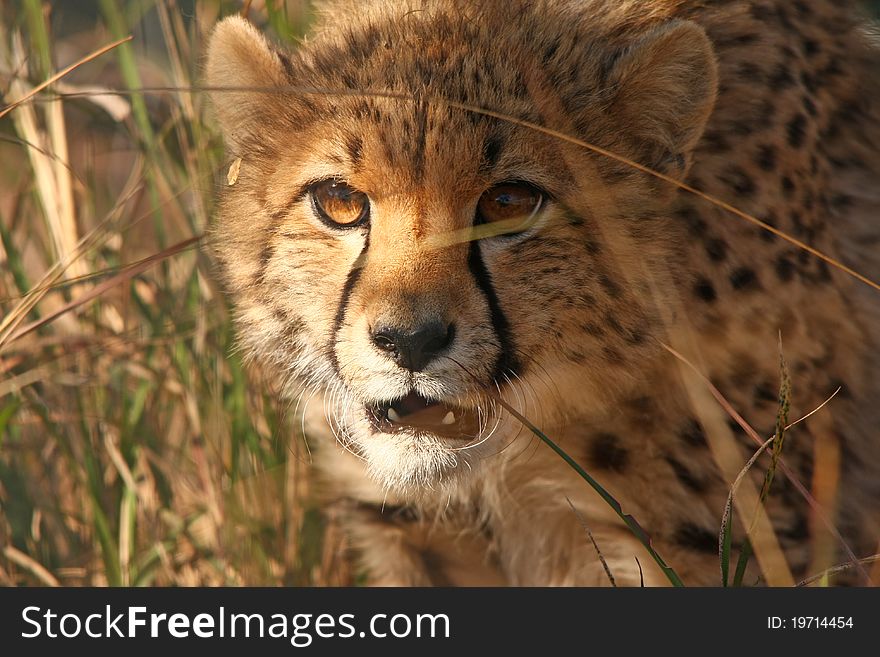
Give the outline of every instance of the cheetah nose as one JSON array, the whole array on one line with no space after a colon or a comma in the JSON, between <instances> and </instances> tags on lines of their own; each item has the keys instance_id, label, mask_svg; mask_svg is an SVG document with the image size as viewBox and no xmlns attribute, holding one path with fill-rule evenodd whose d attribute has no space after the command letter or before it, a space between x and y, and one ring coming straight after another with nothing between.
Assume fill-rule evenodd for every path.
<instances>
[{"instance_id":1,"label":"cheetah nose","mask_svg":"<svg viewBox=\"0 0 880 657\"><path fill-rule=\"evenodd\" d=\"M454 335L454 325L434 321L425 324L413 330L398 327L386 326L379 326L372 329L371 338L376 347L387 354L401 367L414 372L421 371L452 342Z\"/></svg>"}]
</instances>

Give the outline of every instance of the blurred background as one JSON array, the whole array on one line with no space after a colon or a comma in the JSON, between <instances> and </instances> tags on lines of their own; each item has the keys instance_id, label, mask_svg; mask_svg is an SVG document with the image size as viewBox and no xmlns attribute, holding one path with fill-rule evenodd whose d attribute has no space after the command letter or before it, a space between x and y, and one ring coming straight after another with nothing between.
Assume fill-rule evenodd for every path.
<instances>
[{"instance_id":1,"label":"blurred background","mask_svg":"<svg viewBox=\"0 0 880 657\"><path fill-rule=\"evenodd\" d=\"M21 98L41 82L95 50L130 34L133 40L73 70L36 99L0 116L0 585L318 585L350 583L339 538L314 506L308 472L309 455L287 410L272 402L272 391L252 368L245 369L234 347L228 309L212 275L211 261L197 240L210 221L214 188L226 180L222 142L207 117L205 96L189 88L198 81L205 36L219 17L242 10L245 3L215 0L82 0L72 1L18 0L3 4L0 32L0 107ZM311 15L307 1L250 2L249 17L280 42L292 42L306 27ZM101 95L104 89L173 88L141 94Z\"/></svg>"},{"instance_id":2,"label":"blurred background","mask_svg":"<svg viewBox=\"0 0 880 657\"><path fill-rule=\"evenodd\" d=\"M22 98L42 82L101 47L131 34L134 39L77 67L31 101L0 113L0 585L332 585L358 583L344 561L345 543L333 521L318 511L308 466L309 454L289 409L273 403L273 391L254 368L245 368L234 348L228 308L213 277L210 259L199 239L211 221L214 187L224 184L229 163L206 111L206 98L196 88L206 34L219 17L248 8L248 17L282 43L294 44L307 28L314 11L307 0L15 0L0 3L0 108ZM110 94L105 91L143 89L149 92ZM869 9L880 16L880 0L872 0Z\"/></svg>"}]
</instances>

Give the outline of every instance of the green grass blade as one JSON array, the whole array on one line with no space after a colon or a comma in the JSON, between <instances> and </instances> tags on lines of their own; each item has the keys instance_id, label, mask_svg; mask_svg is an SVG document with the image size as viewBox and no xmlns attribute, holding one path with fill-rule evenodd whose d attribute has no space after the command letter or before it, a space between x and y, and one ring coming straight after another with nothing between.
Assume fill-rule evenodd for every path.
<instances>
[{"instance_id":1,"label":"green grass blade","mask_svg":"<svg viewBox=\"0 0 880 657\"><path fill-rule=\"evenodd\" d=\"M499 402L502 406L565 461L579 476L587 482L616 513L653 558L672 585L683 588L684 584L677 574L662 558L653 548L650 537L632 515L624 513L620 504L609 492L551 439L515 409L499 397L495 395L494 399Z\"/></svg>"},{"instance_id":2,"label":"green grass blade","mask_svg":"<svg viewBox=\"0 0 880 657\"><path fill-rule=\"evenodd\" d=\"M124 43L117 50L120 70L126 85L132 92L130 98L132 105L132 111L143 141L148 151L154 152L155 148L155 138L143 94L137 91L142 85L131 43ZM112 35L116 38L121 38L129 32L122 12L116 0L100 0L100 7Z\"/></svg>"},{"instance_id":3,"label":"green grass blade","mask_svg":"<svg viewBox=\"0 0 880 657\"><path fill-rule=\"evenodd\" d=\"M15 283L16 287L21 295L26 295L30 290L31 286L28 280L20 254L13 241L11 233L7 227L7 219L0 213L0 239L6 254L6 263ZM29 315L35 318L40 317L34 308Z\"/></svg>"},{"instance_id":4,"label":"green grass blade","mask_svg":"<svg viewBox=\"0 0 880 657\"><path fill-rule=\"evenodd\" d=\"M720 547L721 581L723 587L729 587L729 576L731 545L732 498L728 498L722 520L719 543Z\"/></svg>"},{"instance_id":5,"label":"green grass blade","mask_svg":"<svg viewBox=\"0 0 880 657\"><path fill-rule=\"evenodd\" d=\"M24 7L28 32L32 47L36 50L40 76L47 76L52 68L50 45L48 34L46 28L41 0L24 0Z\"/></svg>"},{"instance_id":6,"label":"green grass blade","mask_svg":"<svg viewBox=\"0 0 880 657\"><path fill-rule=\"evenodd\" d=\"M743 543L743 545L738 558L732 586L737 587L742 586L742 583L748 563L753 553L751 542L746 538Z\"/></svg>"},{"instance_id":7,"label":"green grass blade","mask_svg":"<svg viewBox=\"0 0 880 657\"><path fill-rule=\"evenodd\" d=\"M14 397L0 409L0 449L2 449L6 433L6 429L10 421L21 406L20 398Z\"/></svg>"}]
</instances>

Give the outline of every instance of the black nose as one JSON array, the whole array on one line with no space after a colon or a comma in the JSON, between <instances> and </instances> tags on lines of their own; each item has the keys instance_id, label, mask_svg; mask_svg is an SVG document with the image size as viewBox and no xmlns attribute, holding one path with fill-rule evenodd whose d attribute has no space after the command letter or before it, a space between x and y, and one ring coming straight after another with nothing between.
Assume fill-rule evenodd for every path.
<instances>
[{"instance_id":1,"label":"black nose","mask_svg":"<svg viewBox=\"0 0 880 657\"><path fill-rule=\"evenodd\" d=\"M381 350L387 353L399 366L411 371L420 371L452 342L455 327L451 324L447 325L440 322L431 322L413 330L387 326L377 326L372 331L372 341Z\"/></svg>"}]
</instances>

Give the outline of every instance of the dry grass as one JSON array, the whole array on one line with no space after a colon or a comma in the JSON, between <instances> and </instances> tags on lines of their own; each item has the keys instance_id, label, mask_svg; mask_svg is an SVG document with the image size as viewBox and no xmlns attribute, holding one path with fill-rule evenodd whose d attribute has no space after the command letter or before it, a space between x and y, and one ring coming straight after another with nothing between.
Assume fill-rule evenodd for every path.
<instances>
[{"instance_id":1,"label":"dry grass","mask_svg":"<svg viewBox=\"0 0 880 657\"><path fill-rule=\"evenodd\" d=\"M240 3L202 1L58 3L25 0L16 8L5 7L0 34L0 88L4 107L38 90L37 85L102 46L131 34L135 39L78 66L47 91L75 95L62 102L47 102L45 92L0 116L0 532L0 585L64 585L333 584L349 580L338 560L339 539L324 540L325 522L313 506L306 451L296 437L292 419L270 402L270 391L234 354L227 308L212 278L210 262L195 244L171 255L174 246L201 235L210 216L213 190L225 174L221 143L205 118L205 98L185 92L152 97L94 95L95 88L188 87L196 80L203 36L220 15L240 10ZM301 29L307 14L304 2L271 9L252 2L251 18L276 26L286 39Z\"/></svg>"}]
</instances>

